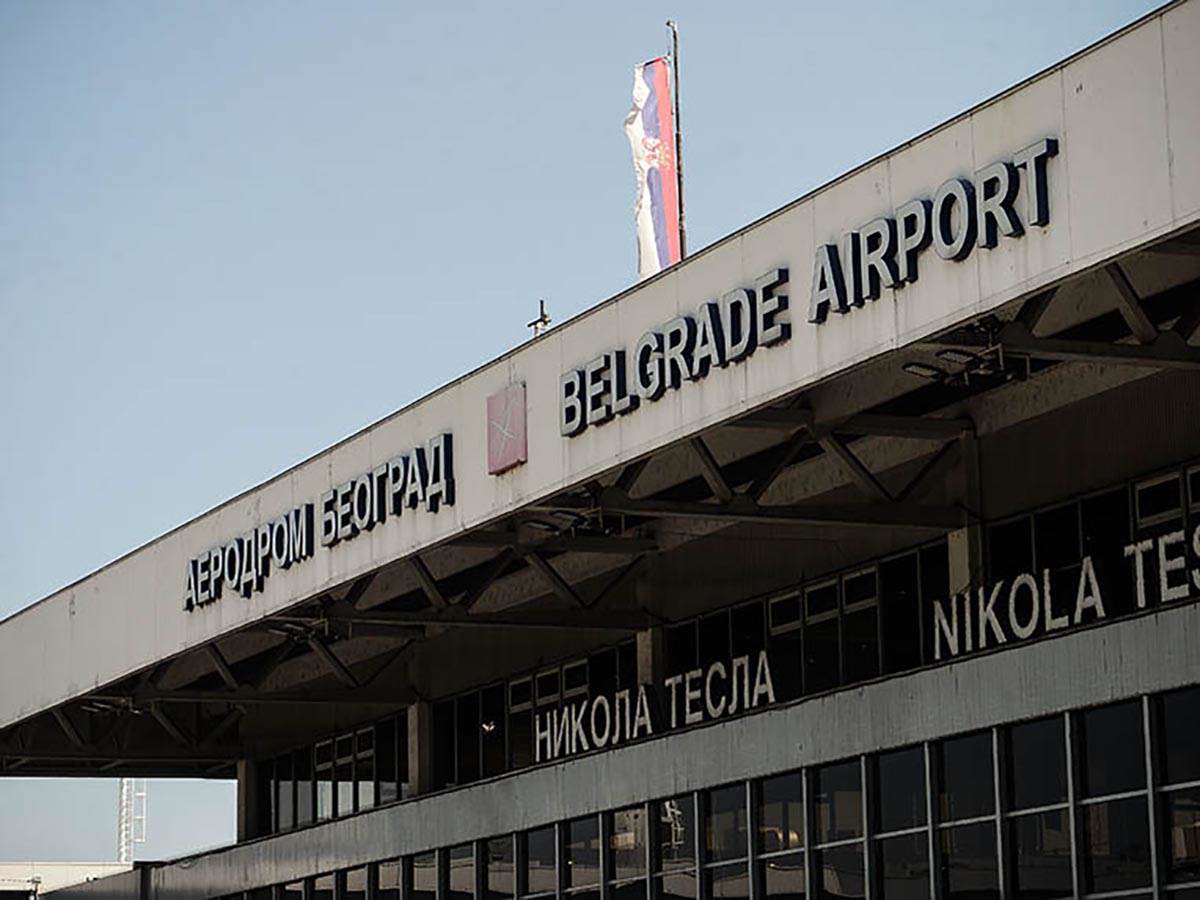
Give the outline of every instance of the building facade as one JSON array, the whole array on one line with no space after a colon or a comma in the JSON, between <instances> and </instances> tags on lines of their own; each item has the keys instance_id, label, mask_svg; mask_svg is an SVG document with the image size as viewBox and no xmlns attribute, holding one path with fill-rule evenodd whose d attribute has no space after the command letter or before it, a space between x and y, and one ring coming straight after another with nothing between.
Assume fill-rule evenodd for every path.
<instances>
[{"instance_id":1,"label":"building facade","mask_svg":"<svg viewBox=\"0 0 1200 900\"><path fill-rule=\"evenodd\" d=\"M1200 64L1200 0L1172 3L1083 52L857 169L0 623L0 774L236 777L239 839L235 845L55 892L65 898L561 898L939 898L1200 897Z\"/></svg>"}]
</instances>

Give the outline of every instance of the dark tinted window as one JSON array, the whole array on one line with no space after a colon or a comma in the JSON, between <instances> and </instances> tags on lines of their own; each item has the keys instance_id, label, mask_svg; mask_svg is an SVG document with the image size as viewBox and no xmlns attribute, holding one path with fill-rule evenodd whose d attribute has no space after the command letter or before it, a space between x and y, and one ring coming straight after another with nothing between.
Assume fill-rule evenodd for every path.
<instances>
[{"instance_id":1,"label":"dark tinted window","mask_svg":"<svg viewBox=\"0 0 1200 900\"><path fill-rule=\"evenodd\" d=\"M923 747L914 747L878 755L874 761L878 800L876 807L876 831L882 833L924 824L926 817L925 757Z\"/></svg>"},{"instance_id":2,"label":"dark tinted window","mask_svg":"<svg viewBox=\"0 0 1200 900\"><path fill-rule=\"evenodd\" d=\"M925 832L882 839L876 843L877 851L879 886L882 900L927 900L930 894L928 844Z\"/></svg>"},{"instance_id":3,"label":"dark tinted window","mask_svg":"<svg viewBox=\"0 0 1200 900\"><path fill-rule=\"evenodd\" d=\"M1083 755L1083 794L1090 797L1107 795L1144 787L1146 778L1142 732L1142 713L1140 701L1131 701L1086 711L1080 715L1080 733Z\"/></svg>"},{"instance_id":4,"label":"dark tinted window","mask_svg":"<svg viewBox=\"0 0 1200 900\"><path fill-rule=\"evenodd\" d=\"M453 699L435 703L432 710L433 728L433 750L434 788L440 788L455 783L455 771L456 758L454 741L456 720Z\"/></svg>"},{"instance_id":5,"label":"dark tinted window","mask_svg":"<svg viewBox=\"0 0 1200 900\"><path fill-rule=\"evenodd\" d=\"M458 697L456 711L456 736L457 770L455 784L466 784L479 779L480 773L480 699L478 693L472 693Z\"/></svg>"},{"instance_id":6,"label":"dark tinted window","mask_svg":"<svg viewBox=\"0 0 1200 900\"><path fill-rule=\"evenodd\" d=\"M556 871L556 831L554 826L527 832L524 836L524 848L522 890L525 894L551 893L556 891L558 886Z\"/></svg>"},{"instance_id":7,"label":"dark tinted window","mask_svg":"<svg viewBox=\"0 0 1200 900\"><path fill-rule=\"evenodd\" d=\"M817 768L813 772L812 783L814 798L816 838L819 843L856 837L862 834L863 818L860 763L856 760Z\"/></svg>"},{"instance_id":8,"label":"dark tinted window","mask_svg":"<svg viewBox=\"0 0 1200 900\"><path fill-rule=\"evenodd\" d=\"M724 900L749 900L749 874L746 861L737 863L715 866L708 871L705 881L705 897L712 898L724 898Z\"/></svg>"},{"instance_id":9,"label":"dark tinted window","mask_svg":"<svg viewBox=\"0 0 1200 900\"><path fill-rule=\"evenodd\" d=\"M450 848L447 854L448 858L448 887L447 900L471 900L475 893L475 871L473 845L465 844Z\"/></svg>"},{"instance_id":10,"label":"dark tinted window","mask_svg":"<svg viewBox=\"0 0 1200 900\"><path fill-rule=\"evenodd\" d=\"M804 689L807 694L828 690L837 687L840 683L840 677L838 643L838 622L836 617L805 626L804 643L805 660L804 675Z\"/></svg>"},{"instance_id":11,"label":"dark tinted window","mask_svg":"<svg viewBox=\"0 0 1200 900\"><path fill-rule=\"evenodd\" d=\"M757 657L757 652L765 648L764 606L760 601L738 607L731 611L731 653L732 657L747 656Z\"/></svg>"},{"instance_id":12,"label":"dark tinted window","mask_svg":"<svg viewBox=\"0 0 1200 900\"><path fill-rule=\"evenodd\" d=\"M640 805L612 813L610 835L610 857L611 877L617 879L626 879L644 875L646 871L647 836L645 807Z\"/></svg>"},{"instance_id":13,"label":"dark tinted window","mask_svg":"<svg viewBox=\"0 0 1200 900\"><path fill-rule=\"evenodd\" d=\"M797 772L762 780L758 787L759 819L759 852L765 853L802 847L805 833L803 805L803 789L801 777Z\"/></svg>"},{"instance_id":14,"label":"dark tinted window","mask_svg":"<svg viewBox=\"0 0 1200 900\"><path fill-rule=\"evenodd\" d=\"M694 805L690 794L651 804L653 816L655 858L657 871L672 871L690 867L695 865L696 839Z\"/></svg>"},{"instance_id":15,"label":"dark tinted window","mask_svg":"<svg viewBox=\"0 0 1200 900\"><path fill-rule=\"evenodd\" d=\"M990 577L991 582L1010 579L1019 574L1032 572L1034 568L1032 532L1031 520L1026 516L1012 521L991 526L987 532L987 547Z\"/></svg>"},{"instance_id":16,"label":"dark tinted window","mask_svg":"<svg viewBox=\"0 0 1200 900\"><path fill-rule=\"evenodd\" d=\"M505 689L503 685L495 685L481 691L480 731L482 762L482 773L484 777L503 773L506 768L506 740Z\"/></svg>"},{"instance_id":17,"label":"dark tinted window","mask_svg":"<svg viewBox=\"0 0 1200 900\"><path fill-rule=\"evenodd\" d=\"M677 674L684 673L697 667L696 623L694 621L666 628L665 634L665 645L666 667L669 674Z\"/></svg>"},{"instance_id":18,"label":"dark tinted window","mask_svg":"<svg viewBox=\"0 0 1200 900\"><path fill-rule=\"evenodd\" d=\"M1065 809L1033 814L1009 821L1010 839L1015 895L1020 900L1068 896L1072 893L1069 820Z\"/></svg>"},{"instance_id":19,"label":"dark tinted window","mask_svg":"<svg viewBox=\"0 0 1200 900\"><path fill-rule=\"evenodd\" d=\"M575 887L595 885L600 882L600 851L599 818L593 815L570 821L565 825L565 866L564 875L568 887Z\"/></svg>"},{"instance_id":20,"label":"dark tinted window","mask_svg":"<svg viewBox=\"0 0 1200 900\"><path fill-rule=\"evenodd\" d=\"M486 861L486 883L489 900L500 900L514 895L516 891L514 852L514 844L511 835L488 840L485 845Z\"/></svg>"},{"instance_id":21,"label":"dark tinted window","mask_svg":"<svg viewBox=\"0 0 1200 900\"><path fill-rule=\"evenodd\" d=\"M774 900L799 900L805 896L805 873L803 853L792 853L770 858L761 862L760 867L763 893Z\"/></svg>"},{"instance_id":22,"label":"dark tinted window","mask_svg":"<svg viewBox=\"0 0 1200 900\"><path fill-rule=\"evenodd\" d=\"M411 862L412 894L413 900L435 900L437 888L437 875L436 854L432 852L412 857Z\"/></svg>"},{"instance_id":23,"label":"dark tinted window","mask_svg":"<svg viewBox=\"0 0 1200 900\"><path fill-rule=\"evenodd\" d=\"M1160 734L1159 742L1161 771L1158 778L1163 784L1172 784L1200 780L1200 688L1188 688L1163 695L1159 702Z\"/></svg>"},{"instance_id":24,"label":"dark tinted window","mask_svg":"<svg viewBox=\"0 0 1200 900\"><path fill-rule=\"evenodd\" d=\"M747 815L745 785L737 784L706 792L705 839L706 862L715 862L742 858L748 854Z\"/></svg>"},{"instance_id":25,"label":"dark tinted window","mask_svg":"<svg viewBox=\"0 0 1200 900\"><path fill-rule=\"evenodd\" d=\"M921 662L921 630L918 559L916 553L883 563L880 567L883 630L884 670L890 674L919 666Z\"/></svg>"},{"instance_id":26,"label":"dark tinted window","mask_svg":"<svg viewBox=\"0 0 1200 900\"><path fill-rule=\"evenodd\" d=\"M988 900L999 897L999 884L995 830L991 821L941 830L940 835L943 896L944 900Z\"/></svg>"},{"instance_id":27,"label":"dark tinted window","mask_svg":"<svg viewBox=\"0 0 1200 900\"><path fill-rule=\"evenodd\" d=\"M1166 793L1162 798L1162 828L1166 850L1166 874L1168 883L1200 881L1200 787Z\"/></svg>"},{"instance_id":28,"label":"dark tinted window","mask_svg":"<svg viewBox=\"0 0 1200 900\"><path fill-rule=\"evenodd\" d=\"M730 653L730 626L728 610L700 618L698 629L699 643L699 667L706 668L713 663L729 659Z\"/></svg>"},{"instance_id":29,"label":"dark tinted window","mask_svg":"<svg viewBox=\"0 0 1200 900\"><path fill-rule=\"evenodd\" d=\"M1123 487L1081 500L1081 517L1083 537L1083 554L1091 557L1098 581L1102 586L1106 616L1118 616L1134 610L1132 571L1128 561L1124 559L1123 549L1130 541L1129 489Z\"/></svg>"},{"instance_id":30,"label":"dark tinted window","mask_svg":"<svg viewBox=\"0 0 1200 900\"><path fill-rule=\"evenodd\" d=\"M1150 885L1150 861L1147 812L1147 803L1145 797L1134 797L1085 806L1081 809L1084 829L1083 843L1084 887L1087 892L1107 892Z\"/></svg>"},{"instance_id":31,"label":"dark tinted window","mask_svg":"<svg viewBox=\"0 0 1200 900\"><path fill-rule=\"evenodd\" d=\"M939 756L939 801L942 821L949 821L974 817L990 813L994 807L994 796L991 735L988 731L944 741L941 745Z\"/></svg>"},{"instance_id":32,"label":"dark tinted window","mask_svg":"<svg viewBox=\"0 0 1200 900\"><path fill-rule=\"evenodd\" d=\"M375 729L375 764L378 783L378 803L390 803L400 797L398 766L397 720L392 717L378 724Z\"/></svg>"},{"instance_id":33,"label":"dark tinted window","mask_svg":"<svg viewBox=\"0 0 1200 900\"><path fill-rule=\"evenodd\" d=\"M834 900L834 898L865 898L864 860L862 844L859 842L825 849L813 852L813 864L815 869L816 897L822 900Z\"/></svg>"},{"instance_id":34,"label":"dark tinted window","mask_svg":"<svg viewBox=\"0 0 1200 900\"><path fill-rule=\"evenodd\" d=\"M1011 809L1035 808L1066 800L1066 756L1063 718L1058 716L1012 726L1009 730L1009 760L1008 785Z\"/></svg>"}]
</instances>

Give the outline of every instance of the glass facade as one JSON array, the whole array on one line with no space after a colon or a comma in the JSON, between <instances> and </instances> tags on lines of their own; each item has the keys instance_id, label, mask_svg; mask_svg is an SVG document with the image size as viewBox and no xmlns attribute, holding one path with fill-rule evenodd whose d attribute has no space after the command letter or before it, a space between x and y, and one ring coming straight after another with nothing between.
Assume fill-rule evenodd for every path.
<instances>
[{"instance_id":1,"label":"glass facade","mask_svg":"<svg viewBox=\"0 0 1200 900\"><path fill-rule=\"evenodd\" d=\"M737 898L834 898L979 900L983 898L1163 897L1190 900L1200 897L1200 686L1013 724L586 816L515 835L504 835L273 888L276 898L458 900L564 896L613 900Z\"/></svg>"}]
</instances>

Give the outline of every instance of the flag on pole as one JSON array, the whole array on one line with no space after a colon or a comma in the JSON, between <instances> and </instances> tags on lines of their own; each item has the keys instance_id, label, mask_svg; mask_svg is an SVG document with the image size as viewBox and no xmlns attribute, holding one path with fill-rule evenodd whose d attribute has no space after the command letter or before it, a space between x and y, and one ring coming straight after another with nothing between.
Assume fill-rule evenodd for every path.
<instances>
[{"instance_id":1,"label":"flag on pole","mask_svg":"<svg viewBox=\"0 0 1200 900\"><path fill-rule=\"evenodd\" d=\"M636 181L635 225L639 260L639 278L649 277L681 260L680 231L680 209L677 179L671 61L669 57L660 57L634 67L633 106L625 121L625 130L631 145Z\"/></svg>"}]
</instances>

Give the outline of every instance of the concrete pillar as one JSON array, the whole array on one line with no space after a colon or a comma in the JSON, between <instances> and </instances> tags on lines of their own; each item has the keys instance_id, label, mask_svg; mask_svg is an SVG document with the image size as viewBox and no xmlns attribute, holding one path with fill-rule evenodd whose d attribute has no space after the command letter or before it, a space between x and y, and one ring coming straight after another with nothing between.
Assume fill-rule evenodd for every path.
<instances>
[{"instance_id":1,"label":"concrete pillar","mask_svg":"<svg viewBox=\"0 0 1200 900\"><path fill-rule=\"evenodd\" d=\"M410 795L417 795L427 793L433 789L433 725L431 704L426 701L418 701L408 705L406 718L407 724L408 778Z\"/></svg>"},{"instance_id":2,"label":"concrete pillar","mask_svg":"<svg viewBox=\"0 0 1200 900\"><path fill-rule=\"evenodd\" d=\"M661 687L662 680L666 676L665 667L665 641L664 630L660 625L637 632L636 638L637 678L639 684L646 684Z\"/></svg>"},{"instance_id":3,"label":"concrete pillar","mask_svg":"<svg viewBox=\"0 0 1200 900\"><path fill-rule=\"evenodd\" d=\"M264 778L261 766L255 760L239 760L236 768L237 786L237 817L236 821L237 839L240 843L269 833L271 828L270 789L269 779Z\"/></svg>"},{"instance_id":4,"label":"concrete pillar","mask_svg":"<svg viewBox=\"0 0 1200 900\"><path fill-rule=\"evenodd\" d=\"M969 525L948 533L949 579L949 588L951 595L982 585L984 577L983 562L983 529L981 523L984 513L980 472L979 443L973 433L961 437L964 480L964 505L971 518Z\"/></svg>"}]
</instances>

